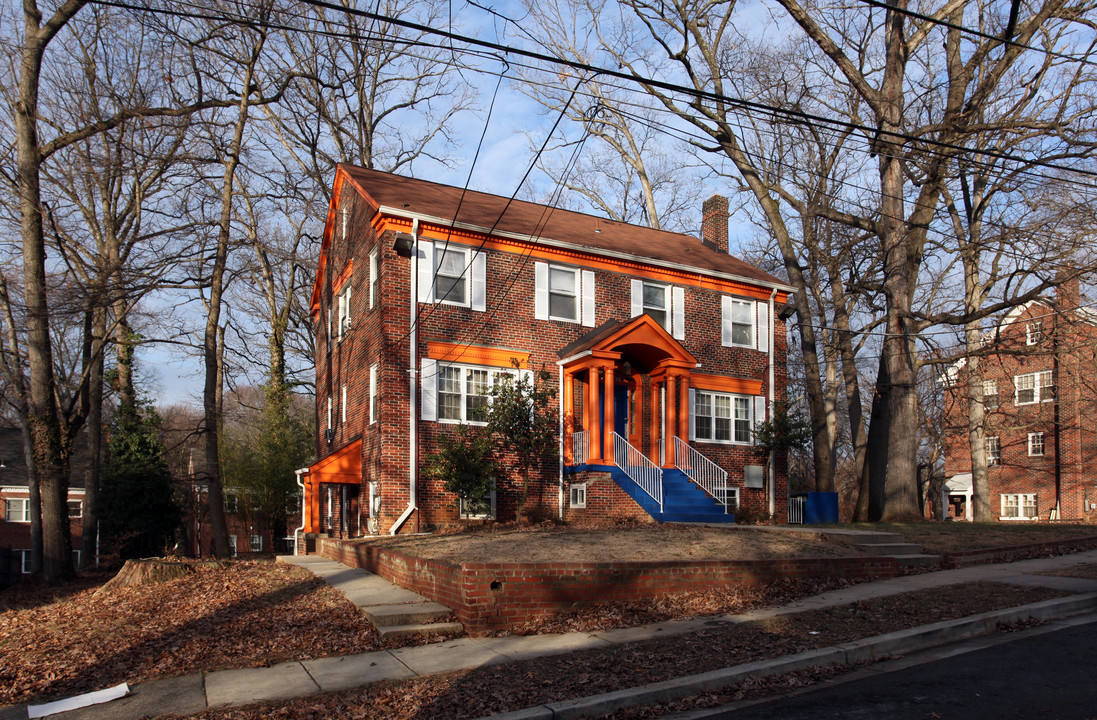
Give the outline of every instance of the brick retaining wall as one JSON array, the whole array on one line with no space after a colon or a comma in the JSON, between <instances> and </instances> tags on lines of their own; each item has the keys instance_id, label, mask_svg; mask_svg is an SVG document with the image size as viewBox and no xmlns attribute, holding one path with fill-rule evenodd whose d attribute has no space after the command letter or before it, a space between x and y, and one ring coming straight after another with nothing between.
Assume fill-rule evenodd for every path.
<instances>
[{"instance_id":1,"label":"brick retaining wall","mask_svg":"<svg viewBox=\"0 0 1097 720\"><path fill-rule=\"evenodd\" d=\"M1002 562L1009 562L1032 557L1039 557L1050 552L1061 554L1063 549L1076 547L1078 551L1097 547L1097 535L1093 536L1083 537L1018 545L950 552L942 555L943 564L954 567L963 567L975 565Z\"/></svg>"},{"instance_id":2,"label":"brick retaining wall","mask_svg":"<svg viewBox=\"0 0 1097 720\"><path fill-rule=\"evenodd\" d=\"M412 556L372 544L324 538L318 540L318 553L353 567L369 570L392 582L452 608L471 637L506 629L565 610L604 601L634 601L674 592L701 591L717 587L758 585L788 578L804 579L841 576L856 581L896 576L902 571L895 559L884 557L804 558L742 561L581 563L451 563Z\"/></svg>"}]
</instances>

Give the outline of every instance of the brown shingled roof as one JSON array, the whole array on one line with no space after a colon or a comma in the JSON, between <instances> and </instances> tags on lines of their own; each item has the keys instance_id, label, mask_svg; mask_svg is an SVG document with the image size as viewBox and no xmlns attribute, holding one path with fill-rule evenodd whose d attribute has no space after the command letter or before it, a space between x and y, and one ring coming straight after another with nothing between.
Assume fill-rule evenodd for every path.
<instances>
[{"instance_id":1,"label":"brown shingled roof","mask_svg":"<svg viewBox=\"0 0 1097 720\"><path fill-rule=\"evenodd\" d=\"M699 269L729 274L768 285L787 285L783 281L735 257L705 245L698 239L691 236L622 223L582 213L559 209L489 194L440 184L347 165L341 165L351 179L378 206L386 206L417 214L450 220L468 224L510 233L548 239L667 262Z\"/></svg>"}]
</instances>

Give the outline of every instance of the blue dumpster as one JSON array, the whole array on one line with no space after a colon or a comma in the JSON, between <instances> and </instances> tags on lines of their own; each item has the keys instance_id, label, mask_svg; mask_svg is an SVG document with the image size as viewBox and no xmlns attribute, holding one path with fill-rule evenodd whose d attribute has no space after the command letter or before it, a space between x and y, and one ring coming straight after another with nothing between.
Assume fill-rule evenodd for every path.
<instances>
[{"instance_id":1,"label":"blue dumpster","mask_svg":"<svg viewBox=\"0 0 1097 720\"><path fill-rule=\"evenodd\" d=\"M804 509L803 524L837 524L839 520L838 492L809 492L804 494L806 498Z\"/></svg>"}]
</instances>

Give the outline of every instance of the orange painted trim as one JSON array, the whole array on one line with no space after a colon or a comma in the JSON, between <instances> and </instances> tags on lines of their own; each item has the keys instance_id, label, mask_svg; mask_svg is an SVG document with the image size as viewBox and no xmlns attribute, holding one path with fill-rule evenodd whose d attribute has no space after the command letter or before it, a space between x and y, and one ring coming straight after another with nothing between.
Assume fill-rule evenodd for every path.
<instances>
[{"instance_id":1,"label":"orange painted trim","mask_svg":"<svg viewBox=\"0 0 1097 720\"><path fill-rule=\"evenodd\" d=\"M689 376L690 387L698 389L737 394L759 396L763 394L763 381L752 379L694 373Z\"/></svg>"},{"instance_id":2,"label":"orange painted trim","mask_svg":"<svg viewBox=\"0 0 1097 720\"><path fill-rule=\"evenodd\" d=\"M326 457L310 467L309 472L311 482L317 486L322 483L358 484L362 483L361 461L362 440L359 439Z\"/></svg>"},{"instance_id":3,"label":"orange painted trim","mask_svg":"<svg viewBox=\"0 0 1097 720\"><path fill-rule=\"evenodd\" d=\"M509 368L514 367L512 360L517 360L519 368L527 369L530 352L482 346L469 345L436 341L427 341L428 358L448 362L459 362L480 365Z\"/></svg>"},{"instance_id":4,"label":"orange painted trim","mask_svg":"<svg viewBox=\"0 0 1097 720\"><path fill-rule=\"evenodd\" d=\"M353 272L354 261L353 258L348 260L336 279L333 282L332 288L333 293L337 293L341 290L343 286L350 278Z\"/></svg>"},{"instance_id":5,"label":"orange painted trim","mask_svg":"<svg viewBox=\"0 0 1097 720\"><path fill-rule=\"evenodd\" d=\"M690 286L767 301L770 296L770 290L743 282L708 277L698 273L653 267L640 261L631 261L600 256L593 248L590 252L539 245L532 239L525 241L515 239L491 237L464 229L444 227L422 221L419 226L419 237L439 241L445 241L487 249L520 254L530 257L576 265L589 269L597 269L656 280L682 286ZM407 220L386 217L375 226L380 231L406 227ZM774 302L786 303L788 294L779 290Z\"/></svg>"}]
</instances>

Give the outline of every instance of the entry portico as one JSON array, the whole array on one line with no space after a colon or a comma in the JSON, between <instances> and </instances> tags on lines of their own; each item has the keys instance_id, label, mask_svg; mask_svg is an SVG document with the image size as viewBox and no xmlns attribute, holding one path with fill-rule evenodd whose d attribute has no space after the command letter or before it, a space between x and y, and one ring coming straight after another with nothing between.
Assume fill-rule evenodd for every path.
<instances>
[{"instance_id":1,"label":"entry portico","mask_svg":"<svg viewBox=\"0 0 1097 720\"><path fill-rule=\"evenodd\" d=\"M560 350L563 386L565 441L565 462L570 465L608 465L614 463L615 434L653 462L664 467L673 467L674 436L689 437L689 399L691 374L699 365L698 360L649 315L644 314L627 321L610 321Z\"/></svg>"}]
</instances>

